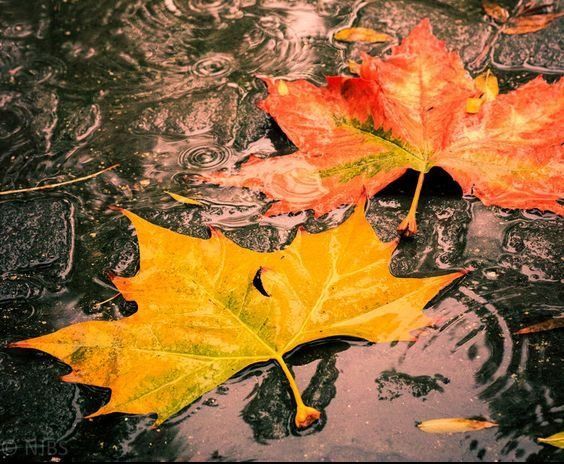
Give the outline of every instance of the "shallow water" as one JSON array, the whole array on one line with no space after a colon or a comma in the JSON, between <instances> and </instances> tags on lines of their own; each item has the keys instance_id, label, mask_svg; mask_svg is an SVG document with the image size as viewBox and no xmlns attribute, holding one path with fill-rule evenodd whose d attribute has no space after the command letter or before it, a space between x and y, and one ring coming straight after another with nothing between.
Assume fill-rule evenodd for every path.
<instances>
[{"instance_id":1,"label":"shallow water","mask_svg":"<svg viewBox=\"0 0 564 464\"><path fill-rule=\"evenodd\" d=\"M361 52L384 53L390 45L347 45L332 42L333 31L348 25L373 27L400 39L423 17L430 17L437 35L459 51L473 74L492 64L506 90L542 73L552 79L563 70L559 22L528 36L499 37L475 0L412 1L166 0L34 1L0 0L0 191L82 176L118 162L122 166L88 182L53 191L9 197L0 201L0 335L5 343L46 333L80 320L123 318L137 309L122 299L96 305L114 294L107 272L133 276L137 269L138 247L127 220L109 206L121 205L173 230L205 238L210 224L240 245L263 252L288 245L299 225L314 233L342 222L349 210L346 206L317 221L308 213L272 218L261 216L269 206L261 194L245 190L216 188L202 183L197 174L235 166L249 155L289 154L295 148L255 103L266 93L257 75L305 78L321 84L324 75L345 72L348 59L357 59ZM421 232L415 239L402 242L390 266L397 276L426 276L458 268L472 271L427 306L436 323L413 343L371 344L356 340L330 340L296 350L287 357L307 402L323 411L322 421L302 433L292 428L292 401L280 370L273 364L251 367L191 405L155 431L149 417L115 414L90 420L82 419L108 401L109 390L57 380L69 367L41 352L0 349L0 456L49 460L54 456L69 460L253 460L564 460L563 451L535 443L535 438L564 430L562 330L527 336L513 334L520 328L561 314L562 220L554 215L486 207L474 198L463 198L459 187L442 171L436 168L426 177L419 219ZM389 240L408 208L417 176L410 172L371 200L367 215L379 236ZM415 428L416 420L480 416L499 422L499 428L459 435L428 435ZM180 205L163 193L167 189L203 200L204 207Z\"/></svg>"}]
</instances>

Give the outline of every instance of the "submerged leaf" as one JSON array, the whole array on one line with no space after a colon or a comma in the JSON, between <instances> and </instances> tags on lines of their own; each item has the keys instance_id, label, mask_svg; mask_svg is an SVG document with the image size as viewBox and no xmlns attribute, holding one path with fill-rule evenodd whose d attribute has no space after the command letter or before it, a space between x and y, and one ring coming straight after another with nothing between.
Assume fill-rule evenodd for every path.
<instances>
[{"instance_id":1,"label":"submerged leaf","mask_svg":"<svg viewBox=\"0 0 564 464\"><path fill-rule=\"evenodd\" d=\"M376 43L389 41L394 39L389 34L381 33L369 28L359 27L352 27L339 30L334 36L335 40L343 42L355 42Z\"/></svg>"},{"instance_id":2,"label":"submerged leaf","mask_svg":"<svg viewBox=\"0 0 564 464\"><path fill-rule=\"evenodd\" d=\"M473 431L485 429L498 426L497 424L489 421L460 418L445 418L443 419L436 419L424 421L417 425L420 430L429 433L455 433Z\"/></svg>"},{"instance_id":3,"label":"submerged leaf","mask_svg":"<svg viewBox=\"0 0 564 464\"><path fill-rule=\"evenodd\" d=\"M282 368L293 392L297 408L295 422L298 427L306 427L319 417L319 412L303 403L297 386L283 359L284 354L305 343L331 336L349 336L379 342L413 339L412 331L428 325L429 321L422 309L440 290L462 274L456 273L427 278L395 278L387 268L397 242L381 243L364 216L362 208L358 209L342 226L317 234L298 233L292 244L283 251L260 253L239 247L214 231L209 241L182 235L152 224L129 211L123 211L136 228L140 251L140 272L132 278L114 277L113 282L127 301L137 301L139 309L135 314L117 321L91 321L74 324L51 334L15 343L10 346L43 350L71 365L74 370L62 380L112 388L111 401L93 415L121 412L136 414L156 413L158 424L251 364L273 360Z\"/></svg>"},{"instance_id":4,"label":"submerged leaf","mask_svg":"<svg viewBox=\"0 0 564 464\"><path fill-rule=\"evenodd\" d=\"M546 438L538 438L537 441L541 443L545 443L559 448L564 448L564 432L560 432Z\"/></svg>"},{"instance_id":5,"label":"submerged leaf","mask_svg":"<svg viewBox=\"0 0 564 464\"><path fill-rule=\"evenodd\" d=\"M513 35L530 33L542 30L555 20L561 17L564 13L549 13L545 14L541 14L525 16L521 16L511 19L502 30L503 34Z\"/></svg>"},{"instance_id":6,"label":"submerged leaf","mask_svg":"<svg viewBox=\"0 0 564 464\"><path fill-rule=\"evenodd\" d=\"M564 80L550 85L539 77L509 93L498 95L497 79L491 74L472 80L458 55L447 50L445 44L433 35L428 21L424 20L384 59L364 55L359 77L328 77L326 86L319 87L303 80L293 81L265 79L270 95L259 105L270 114L299 150L293 154L262 159L251 157L236 173L206 174L207 180L221 185L246 187L262 191L273 201L269 215L312 209L316 215L323 215L343 204L355 203L364 191L373 195L403 174L408 167L424 173L434 166L442 167L460 184L466 194L474 194L486 204L512 208L537 208L563 214L564 208L558 202L564 191L564 165L562 145L564 138Z\"/></svg>"},{"instance_id":7,"label":"submerged leaf","mask_svg":"<svg viewBox=\"0 0 564 464\"><path fill-rule=\"evenodd\" d=\"M564 317L559 317L545 321L526 327L515 332L517 334L527 334L534 333L551 330L562 328L564 328Z\"/></svg>"}]
</instances>

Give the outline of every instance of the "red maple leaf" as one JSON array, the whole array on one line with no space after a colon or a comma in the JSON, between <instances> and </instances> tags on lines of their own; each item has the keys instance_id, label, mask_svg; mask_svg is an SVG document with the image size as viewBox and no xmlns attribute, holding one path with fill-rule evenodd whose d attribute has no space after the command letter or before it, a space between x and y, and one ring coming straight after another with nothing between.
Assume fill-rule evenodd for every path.
<instances>
[{"instance_id":1,"label":"red maple leaf","mask_svg":"<svg viewBox=\"0 0 564 464\"><path fill-rule=\"evenodd\" d=\"M304 80L292 81L265 79L270 95L258 105L272 116L298 149L294 154L263 159L252 157L235 173L215 173L207 179L220 185L249 187L263 192L275 202L268 211L269 215L312 209L316 215L322 215L343 204L355 203L364 190L372 196L410 168L421 172L411 212L399 228L415 233L415 210L424 175L433 166L441 166L461 185L465 193L473 193L486 204L512 208L537 208L563 214L564 208L556 201L563 196L562 120L564 95L562 83L549 84L539 77L515 90L484 102L476 113L466 112L467 101L479 97L481 92L465 69L459 55L448 51L444 43L433 36L429 20L424 20L384 59L364 55L359 77L328 77L326 86L318 87Z\"/></svg>"}]
</instances>

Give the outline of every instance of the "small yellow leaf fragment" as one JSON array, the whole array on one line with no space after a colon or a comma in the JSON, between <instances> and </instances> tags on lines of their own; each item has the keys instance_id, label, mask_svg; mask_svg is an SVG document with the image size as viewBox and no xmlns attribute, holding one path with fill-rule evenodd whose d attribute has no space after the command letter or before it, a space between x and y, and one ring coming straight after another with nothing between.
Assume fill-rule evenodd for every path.
<instances>
[{"instance_id":1,"label":"small yellow leaf fragment","mask_svg":"<svg viewBox=\"0 0 564 464\"><path fill-rule=\"evenodd\" d=\"M468 98L466 104L466 113L475 114L479 112L484 102L489 102L495 100L495 99L499 93L499 86L497 78L488 70L475 78L474 82L476 90L480 92L480 98L474 97Z\"/></svg>"},{"instance_id":2,"label":"small yellow leaf fragment","mask_svg":"<svg viewBox=\"0 0 564 464\"><path fill-rule=\"evenodd\" d=\"M164 193L166 193L170 196L175 200L182 203L190 205L196 205L201 206L202 204L200 201L190 198L179 195L172 192L167 191Z\"/></svg>"},{"instance_id":3,"label":"small yellow leaf fragment","mask_svg":"<svg viewBox=\"0 0 564 464\"><path fill-rule=\"evenodd\" d=\"M492 422L479 420L460 418L445 418L443 419L435 419L422 422L416 426L421 430L428 433L456 433L480 430L497 426L497 424Z\"/></svg>"},{"instance_id":4,"label":"small yellow leaf fragment","mask_svg":"<svg viewBox=\"0 0 564 464\"><path fill-rule=\"evenodd\" d=\"M471 114L475 114L479 112L484 101L480 98L468 98L466 104L466 112Z\"/></svg>"},{"instance_id":5,"label":"small yellow leaf fragment","mask_svg":"<svg viewBox=\"0 0 564 464\"><path fill-rule=\"evenodd\" d=\"M349 60L348 63L348 68L350 73L353 74L360 75L360 64L352 60Z\"/></svg>"},{"instance_id":6,"label":"small yellow leaf fragment","mask_svg":"<svg viewBox=\"0 0 564 464\"><path fill-rule=\"evenodd\" d=\"M277 88L278 88L278 92L280 96L286 96L289 94L289 90L287 85L286 82L282 81L278 81Z\"/></svg>"},{"instance_id":7,"label":"small yellow leaf fragment","mask_svg":"<svg viewBox=\"0 0 564 464\"><path fill-rule=\"evenodd\" d=\"M564 432L560 432L546 438L538 438L537 441L541 443L547 444L560 448L564 448Z\"/></svg>"},{"instance_id":8,"label":"small yellow leaf fragment","mask_svg":"<svg viewBox=\"0 0 564 464\"><path fill-rule=\"evenodd\" d=\"M354 27L352 28L348 28L342 29L335 33L334 38L335 40L343 42L353 42L376 43L386 42L393 39L389 34L381 33L369 28L359 27Z\"/></svg>"},{"instance_id":9,"label":"small yellow leaf fragment","mask_svg":"<svg viewBox=\"0 0 564 464\"><path fill-rule=\"evenodd\" d=\"M482 98L486 101L492 101L496 98L499 93L499 87L497 77L488 70L475 78L475 85L478 90L482 93Z\"/></svg>"}]
</instances>

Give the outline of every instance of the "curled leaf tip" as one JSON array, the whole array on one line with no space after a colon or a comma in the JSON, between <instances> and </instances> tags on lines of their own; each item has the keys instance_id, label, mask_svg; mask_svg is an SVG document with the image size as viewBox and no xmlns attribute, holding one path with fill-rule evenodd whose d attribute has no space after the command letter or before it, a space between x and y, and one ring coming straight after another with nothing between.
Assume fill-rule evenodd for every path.
<instances>
[{"instance_id":1,"label":"curled leaf tip","mask_svg":"<svg viewBox=\"0 0 564 464\"><path fill-rule=\"evenodd\" d=\"M8 343L7 347L10 348L32 348L32 345L28 343L24 340L21 341Z\"/></svg>"},{"instance_id":2,"label":"curled leaf tip","mask_svg":"<svg viewBox=\"0 0 564 464\"><path fill-rule=\"evenodd\" d=\"M70 372L70 373L60 376L59 379L64 382L74 383L78 383L80 382L80 378L79 377L75 371Z\"/></svg>"}]
</instances>

